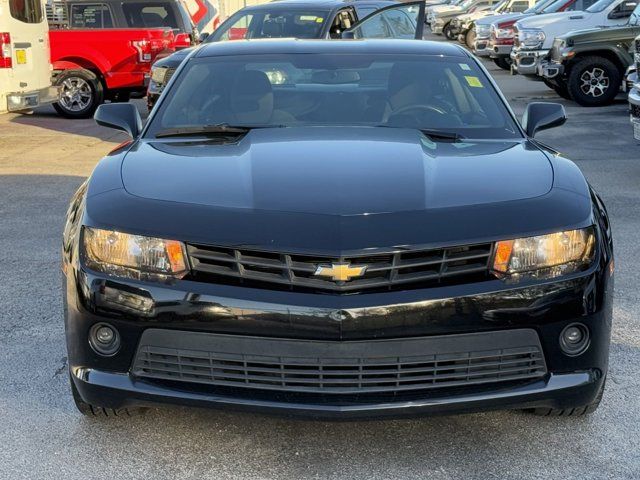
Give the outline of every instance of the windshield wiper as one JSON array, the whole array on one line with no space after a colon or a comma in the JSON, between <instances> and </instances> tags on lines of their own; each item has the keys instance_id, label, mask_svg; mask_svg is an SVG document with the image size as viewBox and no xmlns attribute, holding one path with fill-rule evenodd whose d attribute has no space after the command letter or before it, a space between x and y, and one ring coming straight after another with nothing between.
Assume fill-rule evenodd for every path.
<instances>
[{"instance_id":1,"label":"windshield wiper","mask_svg":"<svg viewBox=\"0 0 640 480\"><path fill-rule=\"evenodd\" d=\"M441 140L458 141L464 139L465 137L458 133L454 132L449 132L440 130L424 129L419 129L421 132L432 140Z\"/></svg>"},{"instance_id":2,"label":"windshield wiper","mask_svg":"<svg viewBox=\"0 0 640 480\"><path fill-rule=\"evenodd\" d=\"M224 123L219 124L184 127L168 128L160 131L154 136L157 138L204 135L205 136L214 136L231 137L243 135L253 129L262 128L280 128L284 125L263 125L257 126L231 125Z\"/></svg>"}]
</instances>

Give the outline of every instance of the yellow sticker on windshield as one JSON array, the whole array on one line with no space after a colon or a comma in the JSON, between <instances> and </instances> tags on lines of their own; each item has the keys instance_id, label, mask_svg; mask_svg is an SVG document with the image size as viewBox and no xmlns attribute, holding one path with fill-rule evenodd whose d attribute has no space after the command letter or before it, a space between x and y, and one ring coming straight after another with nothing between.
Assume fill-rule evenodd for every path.
<instances>
[{"instance_id":1,"label":"yellow sticker on windshield","mask_svg":"<svg viewBox=\"0 0 640 480\"><path fill-rule=\"evenodd\" d=\"M465 76L466 82L467 80L468 85L472 87L483 88L483 86L478 77L474 76Z\"/></svg>"},{"instance_id":2,"label":"yellow sticker on windshield","mask_svg":"<svg viewBox=\"0 0 640 480\"><path fill-rule=\"evenodd\" d=\"M315 21L317 22L315 23L321 23L323 22L323 18L321 17L317 17Z\"/></svg>"}]
</instances>

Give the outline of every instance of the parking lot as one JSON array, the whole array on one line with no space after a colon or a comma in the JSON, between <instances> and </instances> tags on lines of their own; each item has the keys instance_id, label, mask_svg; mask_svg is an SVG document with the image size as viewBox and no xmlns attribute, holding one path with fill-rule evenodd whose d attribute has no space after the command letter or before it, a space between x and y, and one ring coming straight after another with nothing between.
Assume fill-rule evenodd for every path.
<instances>
[{"instance_id":1,"label":"parking lot","mask_svg":"<svg viewBox=\"0 0 640 480\"><path fill-rule=\"evenodd\" d=\"M325 422L175 407L153 409L142 417L99 420L86 419L76 411L69 393L60 288L60 245L62 221L69 198L100 158L124 139L123 135L96 126L91 120L73 121L61 119L49 107L30 115L0 115L0 243L4 257L0 261L0 439L0 478L171 478L428 478L433 479L640 478L640 325L640 245L640 144L633 139L625 100L608 107L587 110L564 100L569 119L565 127L541 133L539 138L575 161L607 203L613 222L616 245L616 296L609 376L603 404L595 414L580 418L535 417L515 411L428 418L358 422ZM543 85L512 76L486 63L518 115L529 101L559 99ZM145 102L136 100L142 112Z\"/></svg>"}]
</instances>

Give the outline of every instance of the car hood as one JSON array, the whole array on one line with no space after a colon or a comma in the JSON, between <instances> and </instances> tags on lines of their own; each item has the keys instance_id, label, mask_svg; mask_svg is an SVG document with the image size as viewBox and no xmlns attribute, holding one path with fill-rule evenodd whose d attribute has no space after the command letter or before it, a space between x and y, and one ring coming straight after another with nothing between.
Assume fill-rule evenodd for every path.
<instances>
[{"instance_id":1,"label":"car hood","mask_svg":"<svg viewBox=\"0 0 640 480\"><path fill-rule=\"evenodd\" d=\"M162 58L156 61L153 66L155 68L161 67L166 68L177 68L180 64L196 47L192 47L183 49L177 51L168 56Z\"/></svg>"},{"instance_id":2,"label":"car hood","mask_svg":"<svg viewBox=\"0 0 640 480\"><path fill-rule=\"evenodd\" d=\"M613 42L621 40L633 40L640 32L640 26L633 26L627 25L621 27L617 26L597 27L579 30L575 30L556 37L566 39L571 38L572 41L576 43L602 41Z\"/></svg>"},{"instance_id":3,"label":"car hood","mask_svg":"<svg viewBox=\"0 0 640 480\"><path fill-rule=\"evenodd\" d=\"M127 192L138 197L164 201L197 204L215 207L347 216L412 211L521 200L546 194L552 188L553 172L549 159L538 149L519 141L490 141L462 143L432 142L417 130L403 129L310 127L303 128L255 129L235 144L218 145L200 141L144 141L126 155L122 167L122 181Z\"/></svg>"},{"instance_id":4,"label":"car hood","mask_svg":"<svg viewBox=\"0 0 640 480\"><path fill-rule=\"evenodd\" d=\"M586 18L593 14L583 11L569 11L565 12L559 12L540 15L535 15L519 20L518 21L518 29L531 28L536 28L543 29L548 26L554 24L559 24L562 22L566 22L571 18L575 20L580 20ZM572 31L574 23L566 23L565 28Z\"/></svg>"},{"instance_id":5,"label":"car hood","mask_svg":"<svg viewBox=\"0 0 640 480\"><path fill-rule=\"evenodd\" d=\"M188 242L334 255L419 245L428 246L470 244L588 226L594 222L588 184L575 164L527 140L454 143L433 143L415 130L375 128L314 128L254 130L236 144L222 145L190 140L140 141L121 146L97 164L87 187L83 224L100 228L113 228L155 237L179 239Z\"/></svg>"},{"instance_id":6,"label":"car hood","mask_svg":"<svg viewBox=\"0 0 640 480\"><path fill-rule=\"evenodd\" d=\"M530 14L514 13L508 13L506 14L494 15L490 15L477 20L476 25L485 25L485 24L489 25L493 23L497 23L509 20L524 18Z\"/></svg>"}]
</instances>

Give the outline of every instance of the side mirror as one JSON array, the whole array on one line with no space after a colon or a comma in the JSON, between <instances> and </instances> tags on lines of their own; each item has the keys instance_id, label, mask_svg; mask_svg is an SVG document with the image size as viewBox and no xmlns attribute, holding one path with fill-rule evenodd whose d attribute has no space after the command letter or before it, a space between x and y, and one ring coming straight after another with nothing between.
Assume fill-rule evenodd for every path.
<instances>
[{"instance_id":1,"label":"side mirror","mask_svg":"<svg viewBox=\"0 0 640 480\"><path fill-rule=\"evenodd\" d=\"M355 37L354 31L350 29L349 29L341 32L341 38L344 39L354 39Z\"/></svg>"},{"instance_id":2,"label":"side mirror","mask_svg":"<svg viewBox=\"0 0 640 480\"><path fill-rule=\"evenodd\" d=\"M522 118L522 126L529 137L534 137L538 131L557 127L563 125L567 119L565 110L563 105L557 103L537 102L529 103Z\"/></svg>"},{"instance_id":3,"label":"side mirror","mask_svg":"<svg viewBox=\"0 0 640 480\"><path fill-rule=\"evenodd\" d=\"M112 103L110 104L103 104L98 107L94 115L94 119L98 125L123 131L133 138L136 138L142 130L142 121L139 113L137 109L133 104L127 103Z\"/></svg>"},{"instance_id":4,"label":"side mirror","mask_svg":"<svg viewBox=\"0 0 640 480\"><path fill-rule=\"evenodd\" d=\"M200 34L198 38L198 42L201 43L205 41L209 36L210 35L208 32L204 32Z\"/></svg>"}]
</instances>

